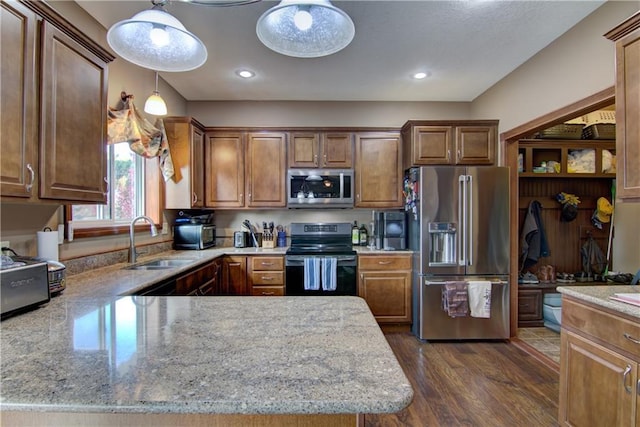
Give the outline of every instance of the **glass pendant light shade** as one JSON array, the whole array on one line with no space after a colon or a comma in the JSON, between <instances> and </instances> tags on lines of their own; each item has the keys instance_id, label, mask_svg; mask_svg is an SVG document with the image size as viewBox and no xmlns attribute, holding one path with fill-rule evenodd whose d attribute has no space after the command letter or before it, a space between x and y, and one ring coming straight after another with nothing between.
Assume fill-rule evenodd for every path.
<instances>
[{"instance_id":1,"label":"glass pendant light shade","mask_svg":"<svg viewBox=\"0 0 640 427\"><path fill-rule=\"evenodd\" d=\"M151 95L147 99L144 106L144 110L146 113L158 116L162 116L167 115L167 107L165 102L159 94L158 87L158 74L156 71L155 76L155 89Z\"/></svg>"},{"instance_id":2,"label":"glass pendant light shade","mask_svg":"<svg viewBox=\"0 0 640 427\"><path fill-rule=\"evenodd\" d=\"M352 40L355 34L355 26L350 17L342 10L334 6L327 0L282 0L278 5L268 10L259 18L256 28L257 35L261 42L274 51L288 56L304 58L320 57L332 54L345 48Z\"/></svg>"},{"instance_id":3,"label":"glass pendant light shade","mask_svg":"<svg viewBox=\"0 0 640 427\"><path fill-rule=\"evenodd\" d=\"M155 4L152 9L139 12L130 19L118 22L111 27L107 34L107 40L111 48L120 56L126 60L142 67L160 71L177 72L193 70L204 64L207 58L207 50L201 40L187 30L182 23L163 9L161 4Z\"/></svg>"}]
</instances>

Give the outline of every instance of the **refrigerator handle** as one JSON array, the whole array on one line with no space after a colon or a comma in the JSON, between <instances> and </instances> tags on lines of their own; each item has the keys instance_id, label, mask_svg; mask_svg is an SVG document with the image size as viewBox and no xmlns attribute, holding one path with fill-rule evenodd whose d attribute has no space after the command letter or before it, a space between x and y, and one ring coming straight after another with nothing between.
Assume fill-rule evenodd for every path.
<instances>
[{"instance_id":1,"label":"refrigerator handle","mask_svg":"<svg viewBox=\"0 0 640 427\"><path fill-rule=\"evenodd\" d=\"M459 236L459 254L458 265L462 266L466 265L466 250L467 246L466 219L466 199L467 201L466 192L466 176L461 174L458 178L459 182L458 195L458 220L459 228L458 232Z\"/></svg>"},{"instance_id":2,"label":"refrigerator handle","mask_svg":"<svg viewBox=\"0 0 640 427\"><path fill-rule=\"evenodd\" d=\"M471 266L473 263L473 248L472 239L474 235L473 230L474 215L473 190L473 179L472 175L467 175L468 183L468 201L467 210L468 214L466 227L467 245L465 245L465 250L467 254L467 265Z\"/></svg>"}]
</instances>

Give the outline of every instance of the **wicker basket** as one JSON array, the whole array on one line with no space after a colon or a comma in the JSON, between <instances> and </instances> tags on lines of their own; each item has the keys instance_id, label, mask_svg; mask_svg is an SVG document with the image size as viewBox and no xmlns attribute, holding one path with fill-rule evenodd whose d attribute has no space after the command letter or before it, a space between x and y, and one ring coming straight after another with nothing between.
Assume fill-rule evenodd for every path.
<instances>
[{"instance_id":1,"label":"wicker basket","mask_svg":"<svg viewBox=\"0 0 640 427\"><path fill-rule=\"evenodd\" d=\"M544 139L568 139L573 140L582 139L582 132L585 125L579 124L570 124L562 123L540 131L536 136L537 138Z\"/></svg>"},{"instance_id":2,"label":"wicker basket","mask_svg":"<svg viewBox=\"0 0 640 427\"><path fill-rule=\"evenodd\" d=\"M582 139L603 140L616 140L616 124L595 124L593 125L585 127L582 132Z\"/></svg>"}]
</instances>

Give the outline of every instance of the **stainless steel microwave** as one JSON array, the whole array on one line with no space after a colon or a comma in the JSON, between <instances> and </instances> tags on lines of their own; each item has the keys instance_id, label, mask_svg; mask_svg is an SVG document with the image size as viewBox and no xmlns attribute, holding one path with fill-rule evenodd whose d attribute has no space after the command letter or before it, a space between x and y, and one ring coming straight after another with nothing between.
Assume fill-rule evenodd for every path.
<instances>
[{"instance_id":1,"label":"stainless steel microwave","mask_svg":"<svg viewBox=\"0 0 640 427\"><path fill-rule=\"evenodd\" d=\"M287 175L287 206L290 208L319 208L323 207L332 208L352 208L354 204L354 172L350 169L289 169Z\"/></svg>"},{"instance_id":2,"label":"stainless steel microwave","mask_svg":"<svg viewBox=\"0 0 640 427\"><path fill-rule=\"evenodd\" d=\"M174 235L173 248L177 250L199 250L214 247L216 238L215 225L209 224L196 224L189 223L185 224L176 224L173 228Z\"/></svg>"}]
</instances>

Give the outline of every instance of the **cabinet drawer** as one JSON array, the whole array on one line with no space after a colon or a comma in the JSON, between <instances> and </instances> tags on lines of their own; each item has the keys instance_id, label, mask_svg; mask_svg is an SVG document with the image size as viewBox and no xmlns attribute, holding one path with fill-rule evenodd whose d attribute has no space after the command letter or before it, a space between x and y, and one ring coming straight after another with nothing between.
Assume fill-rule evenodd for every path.
<instances>
[{"instance_id":1,"label":"cabinet drawer","mask_svg":"<svg viewBox=\"0 0 640 427\"><path fill-rule=\"evenodd\" d=\"M250 273L251 275L251 283L254 285L284 285L284 272L280 271L254 271Z\"/></svg>"},{"instance_id":2,"label":"cabinet drawer","mask_svg":"<svg viewBox=\"0 0 640 427\"><path fill-rule=\"evenodd\" d=\"M524 290L520 289L518 292L518 320L541 320L543 316L542 309L542 291L538 290Z\"/></svg>"},{"instance_id":3,"label":"cabinet drawer","mask_svg":"<svg viewBox=\"0 0 640 427\"><path fill-rule=\"evenodd\" d=\"M212 280L215 276L217 268L215 264L211 263L183 276L176 279L176 289L178 294L188 294L206 282Z\"/></svg>"},{"instance_id":4,"label":"cabinet drawer","mask_svg":"<svg viewBox=\"0 0 640 427\"><path fill-rule=\"evenodd\" d=\"M411 257L406 255L400 256L390 256L383 255L379 256L360 256L358 260L358 266L359 270L411 270Z\"/></svg>"},{"instance_id":5,"label":"cabinet drawer","mask_svg":"<svg viewBox=\"0 0 640 427\"><path fill-rule=\"evenodd\" d=\"M640 344L633 342L632 340L640 340L640 323L631 321L563 297L562 302L562 326L592 337L602 342L611 344L621 350L630 353L636 360L640 360Z\"/></svg>"},{"instance_id":6,"label":"cabinet drawer","mask_svg":"<svg viewBox=\"0 0 640 427\"><path fill-rule=\"evenodd\" d=\"M252 289L252 296L284 296L284 286L253 286Z\"/></svg>"},{"instance_id":7,"label":"cabinet drawer","mask_svg":"<svg viewBox=\"0 0 640 427\"><path fill-rule=\"evenodd\" d=\"M249 271L262 271L266 270L275 271L280 271L284 270L284 257L269 257L253 256L249 258Z\"/></svg>"}]
</instances>

